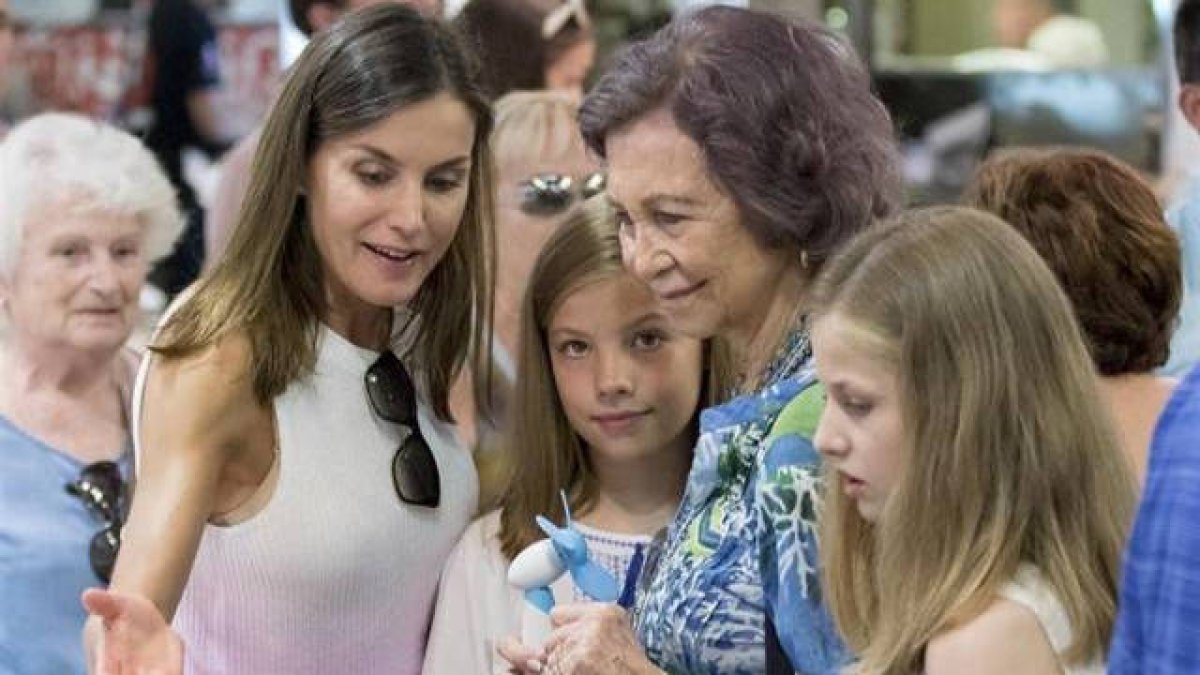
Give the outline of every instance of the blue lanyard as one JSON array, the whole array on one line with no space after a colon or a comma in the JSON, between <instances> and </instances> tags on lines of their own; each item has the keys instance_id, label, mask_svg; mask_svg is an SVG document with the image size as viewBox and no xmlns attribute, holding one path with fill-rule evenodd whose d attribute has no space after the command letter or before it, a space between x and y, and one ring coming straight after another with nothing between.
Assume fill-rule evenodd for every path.
<instances>
[{"instance_id":1,"label":"blue lanyard","mask_svg":"<svg viewBox=\"0 0 1200 675\"><path fill-rule=\"evenodd\" d=\"M637 584L643 565L644 557L643 553L644 545L640 543L635 545L635 550L628 567L622 591L617 602L620 607L629 610L633 607L636 597L636 592Z\"/></svg>"}]
</instances>

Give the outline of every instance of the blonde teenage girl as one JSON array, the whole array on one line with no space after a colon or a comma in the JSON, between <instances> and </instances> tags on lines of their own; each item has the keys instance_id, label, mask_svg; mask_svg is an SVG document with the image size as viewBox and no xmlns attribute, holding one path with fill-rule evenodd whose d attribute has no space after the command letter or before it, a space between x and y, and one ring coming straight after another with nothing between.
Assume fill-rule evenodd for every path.
<instances>
[{"instance_id":1,"label":"blonde teenage girl","mask_svg":"<svg viewBox=\"0 0 1200 675\"><path fill-rule=\"evenodd\" d=\"M817 370L829 397L814 441L829 469L821 546L827 602L843 635L859 659L854 672L865 674L1101 674L1113 623L1121 550L1132 515L1134 484L1100 395L1098 381L1068 301L1049 270L1026 240L992 216L962 207L917 211L863 235L827 268L813 294L813 343Z\"/></svg>"}]
</instances>

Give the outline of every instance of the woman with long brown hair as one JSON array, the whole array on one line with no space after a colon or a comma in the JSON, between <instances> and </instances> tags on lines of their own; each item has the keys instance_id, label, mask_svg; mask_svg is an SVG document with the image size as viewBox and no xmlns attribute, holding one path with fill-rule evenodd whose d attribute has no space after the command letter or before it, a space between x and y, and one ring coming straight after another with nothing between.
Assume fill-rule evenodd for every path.
<instances>
[{"instance_id":1,"label":"woman with long brown hair","mask_svg":"<svg viewBox=\"0 0 1200 675\"><path fill-rule=\"evenodd\" d=\"M462 368L485 361L491 297L490 108L473 78L473 66L449 29L402 6L385 4L354 13L314 39L292 70L265 126L253 166L250 188L226 255L167 318L142 369L134 398L139 483L111 587L117 594L91 593L84 599L97 616L89 626L99 668L140 667L146 646L170 642L165 617L185 642L189 671L235 673L420 673L425 634L441 566L475 509L477 484L469 452L455 439L447 393ZM149 619L151 636L132 645L125 641Z\"/></svg>"}]
</instances>

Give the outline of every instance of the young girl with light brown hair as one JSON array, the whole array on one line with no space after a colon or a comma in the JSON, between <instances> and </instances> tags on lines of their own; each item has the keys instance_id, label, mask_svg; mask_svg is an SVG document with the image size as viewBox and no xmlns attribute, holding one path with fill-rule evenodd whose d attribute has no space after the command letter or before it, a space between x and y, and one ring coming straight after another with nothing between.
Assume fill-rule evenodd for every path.
<instances>
[{"instance_id":1,"label":"young girl with light brown hair","mask_svg":"<svg viewBox=\"0 0 1200 675\"><path fill-rule=\"evenodd\" d=\"M844 637L860 658L853 672L866 674L958 673L1101 674L1114 619L1121 550L1132 515L1134 484L1099 392L1098 381L1068 301L1050 271L1023 237L990 215L963 207L915 211L861 236L825 270L813 293L813 343L817 368L829 397L814 441L829 468L821 551L828 604Z\"/></svg>"},{"instance_id":2,"label":"young girl with light brown hair","mask_svg":"<svg viewBox=\"0 0 1200 675\"><path fill-rule=\"evenodd\" d=\"M492 651L499 639L520 634L528 622L541 620L506 579L509 564L519 552L545 536L534 522L539 513L560 524L566 520L559 491L565 491L575 524L586 539L591 559L616 577L624 607L630 604L648 543L676 512L690 466L697 430L697 411L708 393L716 390L702 342L671 332L650 291L623 269L614 214L603 197L592 198L553 235L534 266L523 302L517 383L511 409L512 432L506 447L508 469L500 507L470 525L444 568L425 664L425 673L505 673L509 666ZM589 599L565 576L551 587L557 604Z\"/></svg>"}]
</instances>

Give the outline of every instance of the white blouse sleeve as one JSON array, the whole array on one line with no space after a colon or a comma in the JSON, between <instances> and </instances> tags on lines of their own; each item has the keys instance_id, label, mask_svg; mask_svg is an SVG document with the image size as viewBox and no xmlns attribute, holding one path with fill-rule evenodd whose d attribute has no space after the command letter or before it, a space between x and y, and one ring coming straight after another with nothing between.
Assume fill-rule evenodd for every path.
<instances>
[{"instance_id":1,"label":"white blouse sleeve","mask_svg":"<svg viewBox=\"0 0 1200 675\"><path fill-rule=\"evenodd\" d=\"M467 529L449 557L443 570L422 671L424 675L504 674L509 666L495 653L495 645L503 636L520 634L520 596L508 586L506 577L508 564L500 550L497 536L499 521L498 512L493 512L478 519Z\"/></svg>"}]
</instances>

